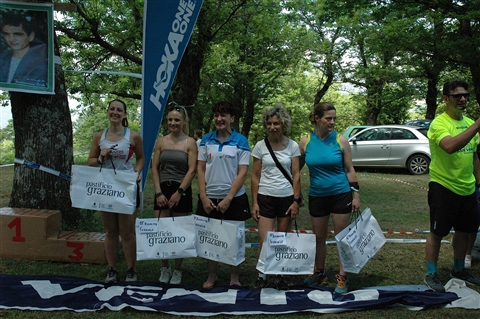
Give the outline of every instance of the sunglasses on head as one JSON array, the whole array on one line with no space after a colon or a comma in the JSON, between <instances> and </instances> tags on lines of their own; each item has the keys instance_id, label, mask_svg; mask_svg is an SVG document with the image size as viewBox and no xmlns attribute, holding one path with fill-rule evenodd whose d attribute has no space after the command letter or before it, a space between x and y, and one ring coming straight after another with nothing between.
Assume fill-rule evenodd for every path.
<instances>
[{"instance_id":1,"label":"sunglasses on head","mask_svg":"<svg viewBox=\"0 0 480 319\"><path fill-rule=\"evenodd\" d=\"M466 99L465 100L469 101L470 99L470 93L463 93L459 94L453 94L447 95L452 97L456 100L459 101L462 97Z\"/></svg>"},{"instance_id":2,"label":"sunglasses on head","mask_svg":"<svg viewBox=\"0 0 480 319\"><path fill-rule=\"evenodd\" d=\"M169 106L167 110L169 112L175 110L179 112L183 111L186 109L182 106L178 105L171 105L173 106Z\"/></svg>"}]
</instances>

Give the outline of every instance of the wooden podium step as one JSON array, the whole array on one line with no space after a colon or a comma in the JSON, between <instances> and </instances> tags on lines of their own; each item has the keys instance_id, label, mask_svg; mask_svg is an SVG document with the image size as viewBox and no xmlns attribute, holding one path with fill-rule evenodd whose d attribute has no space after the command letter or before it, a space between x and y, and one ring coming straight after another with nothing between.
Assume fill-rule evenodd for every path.
<instances>
[{"instance_id":1,"label":"wooden podium step","mask_svg":"<svg viewBox=\"0 0 480 319\"><path fill-rule=\"evenodd\" d=\"M7 208L0 208L0 256L11 258L15 258L39 260L50 260L54 261L88 263L103 264L107 264L104 248L104 234L100 233L67 231L61 231L62 222L61 213L56 210L13 208L5 207Z\"/></svg>"}]
</instances>

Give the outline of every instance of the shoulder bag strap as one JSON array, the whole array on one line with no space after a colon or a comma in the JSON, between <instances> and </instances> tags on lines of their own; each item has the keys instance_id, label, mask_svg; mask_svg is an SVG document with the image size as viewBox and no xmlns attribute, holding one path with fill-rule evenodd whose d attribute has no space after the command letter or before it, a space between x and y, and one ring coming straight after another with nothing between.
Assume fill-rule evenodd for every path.
<instances>
[{"instance_id":1,"label":"shoulder bag strap","mask_svg":"<svg viewBox=\"0 0 480 319\"><path fill-rule=\"evenodd\" d=\"M269 142L267 136L264 140L265 143L270 153L270 154L274 161L277 167L282 173L289 182L293 185L293 183L292 179L281 165L278 160L274 153L274 152Z\"/></svg>"}]
</instances>

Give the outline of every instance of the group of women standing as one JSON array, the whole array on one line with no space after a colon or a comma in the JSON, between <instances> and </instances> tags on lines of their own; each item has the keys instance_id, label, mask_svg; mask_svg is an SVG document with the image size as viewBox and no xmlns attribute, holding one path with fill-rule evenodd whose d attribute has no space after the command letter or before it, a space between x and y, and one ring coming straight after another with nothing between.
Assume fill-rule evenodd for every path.
<instances>
[{"instance_id":1,"label":"group of women standing","mask_svg":"<svg viewBox=\"0 0 480 319\"><path fill-rule=\"evenodd\" d=\"M155 146L152 168L153 183L155 188L154 208L156 217L183 216L192 212L192 196L191 185L196 173L199 193L196 214L212 218L241 221L253 217L258 224L260 248L268 231L290 231L292 221L297 218L302 200L300 182L300 170L306 162L310 172L309 210L316 239L315 271L303 282L308 285L327 283L327 276L325 271L326 239L331 214L335 234L349 225L351 213L359 210L359 187L351 159L350 146L346 138L335 133L336 111L332 104L323 102L316 105L308 117L315 130L297 143L284 135L291 127L291 117L282 106L264 110L262 117L262 123L267 132L267 137L257 143L251 153L247 138L232 129L237 109L229 102L219 102L213 106L215 131L208 133L197 143L188 134L188 114L182 106L169 107L166 114L170 133L158 139ZM105 282L117 282L118 235L121 236L128 267L126 281L136 280L135 257L125 245L135 245L134 225L135 216L118 214L102 213L102 219L107 235L105 248L110 269ZM115 144L130 133L130 154L136 153L136 170L140 174L144 164L142 139L133 131L122 133L117 118L126 118L126 105L116 100L109 104L110 128L95 135L90 154L89 165L100 165L113 155L103 139ZM179 284L182 278L181 259L176 259L173 273L167 260L163 260L159 281L166 283ZM208 276L202 287L209 290L216 285L218 262L208 260ZM335 292L343 294L348 291L348 280L340 262ZM250 155L254 158L251 180L252 209L250 207L244 184L247 177ZM238 266L230 266L230 286L241 286ZM277 275L272 284L278 289L288 289L288 284L283 276ZM254 288L265 288L268 283L266 275L259 272Z\"/></svg>"}]
</instances>

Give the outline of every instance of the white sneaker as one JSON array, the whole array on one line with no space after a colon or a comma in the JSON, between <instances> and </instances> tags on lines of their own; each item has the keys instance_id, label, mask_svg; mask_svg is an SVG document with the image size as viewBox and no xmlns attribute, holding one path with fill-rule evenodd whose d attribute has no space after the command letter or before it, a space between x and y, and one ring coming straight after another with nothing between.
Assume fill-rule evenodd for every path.
<instances>
[{"instance_id":1,"label":"white sneaker","mask_svg":"<svg viewBox=\"0 0 480 319\"><path fill-rule=\"evenodd\" d=\"M472 256L470 255L466 255L465 258L465 263L464 268L470 269L471 268Z\"/></svg>"},{"instance_id":2,"label":"white sneaker","mask_svg":"<svg viewBox=\"0 0 480 319\"><path fill-rule=\"evenodd\" d=\"M159 278L159 281L163 283L169 283L170 279L172 275L172 273L171 269L166 267L162 267L161 270L161 274Z\"/></svg>"},{"instance_id":3,"label":"white sneaker","mask_svg":"<svg viewBox=\"0 0 480 319\"><path fill-rule=\"evenodd\" d=\"M179 284L181 283L182 275L182 271L178 270L174 270L173 273L173 274L170 280L170 284Z\"/></svg>"}]
</instances>

